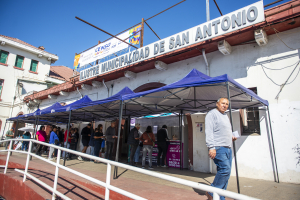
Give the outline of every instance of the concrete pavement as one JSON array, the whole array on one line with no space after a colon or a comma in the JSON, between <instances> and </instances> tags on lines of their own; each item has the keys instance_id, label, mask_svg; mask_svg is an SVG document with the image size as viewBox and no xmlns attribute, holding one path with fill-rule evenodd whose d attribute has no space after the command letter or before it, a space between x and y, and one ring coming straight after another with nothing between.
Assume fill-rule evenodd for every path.
<instances>
[{"instance_id":1,"label":"concrete pavement","mask_svg":"<svg viewBox=\"0 0 300 200\"><path fill-rule=\"evenodd\" d=\"M110 184L148 199L208 199L204 196L205 192L185 186L153 177L128 170L120 168L118 170L118 179L112 180ZM267 200L280 199L285 200L300 200L300 185L296 184L282 183L277 183L269 181L245 178L240 178L240 182L241 194ZM214 180L214 175L185 170L181 170L172 168L160 168L154 167L154 171L161 173L192 181L209 185ZM66 161L66 166L78 171L84 173L105 182L106 176L106 164L96 164L92 162L75 160ZM29 166L33 168L39 167L41 172L39 173L49 173L54 174L54 167L48 165L44 162L35 158L34 157ZM60 175L71 179L79 184L85 184L86 187L92 187L94 184L84 180L60 169ZM10 161L25 165L25 155L14 153ZM236 179L233 175L229 180L228 190L235 192L237 192L236 183ZM6 153L1 153L0 159L5 159ZM99 188L94 190L99 192Z\"/></svg>"}]
</instances>

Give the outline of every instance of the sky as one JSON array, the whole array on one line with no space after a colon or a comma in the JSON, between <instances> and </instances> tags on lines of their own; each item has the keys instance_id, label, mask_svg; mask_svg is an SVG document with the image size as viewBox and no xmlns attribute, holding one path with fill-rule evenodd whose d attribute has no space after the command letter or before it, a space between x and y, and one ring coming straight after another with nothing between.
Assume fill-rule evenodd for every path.
<instances>
[{"instance_id":1,"label":"sky","mask_svg":"<svg viewBox=\"0 0 300 200\"><path fill-rule=\"evenodd\" d=\"M0 30L0 34L20 39L34 46L44 46L47 52L58 55L59 59L53 65L62 65L73 68L74 59L75 53L79 53L97 44L99 40L103 41L109 38L110 36L76 19L76 16L114 35L140 22L144 18L148 18L181 1L182 0L140 0L136 1L128 0L60 0L1 0L1 8L0 17L1 21ZM147 21L161 39L193 27L206 22L206 0L186 0L186 1L163 13ZM216 0L220 8L223 15L239 9L258 1L259 0ZM144 46L159 40L145 24L144 41ZM213 0L210 0L210 18L214 19L221 16ZM264 5L274 2L276 0L264 0ZM270 8L289 1L285 0L269 7Z\"/></svg>"}]
</instances>

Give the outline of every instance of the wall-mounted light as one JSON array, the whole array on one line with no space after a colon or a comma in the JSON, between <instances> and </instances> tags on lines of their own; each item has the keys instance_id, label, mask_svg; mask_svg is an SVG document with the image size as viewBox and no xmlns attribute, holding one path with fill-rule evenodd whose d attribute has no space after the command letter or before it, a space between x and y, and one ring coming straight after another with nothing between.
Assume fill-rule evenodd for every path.
<instances>
[{"instance_id":1,"label":"wall-mounted light","mask_svg":"<svg viewBox=\"0 0 300 200\"><path fill-rule=\"evenodd\" d=\"M219 41L218 44L218 48L220 52L224 55L228 55L231 54L232 50L231 45L225 40L221 40L223 41Z\"/></svg>"},{"instance_id":2,"label":"wall-mounted light","mask_svg":"<svg viewBox=\"0 0 300 200\"><path fill-rule=\"evenodd\" d=\"M136 77L136 73L129 71L125 71L124 74L124 76L130 79L132 79Z\"/></svg>"},{"instance_id":3,"label":"wall-mounted light","mask_svg":"<svg viewBox=\"0 0 300 200\"><path fill-rule=\"evenodd\" d=\"M102 83L98 81L92 81L92 86L96 88L98 88L102 86Z\"/></svg>"},{"instance_id":4,"label":"wall-mounted light","mask_svg":"<svg viewBox=\"0 0 300 200\"><path fill-rule=\"evenodd\" d=\"M4 46L6 44L5 41L1 41L1 45Z\"/></svg>"},{"instance_id":5,"label":"wall-mounted light","mask_svg":"<svg viewBox=\"0 0 300 200\"><path fill-rule=\"evenodd\" d=\"M161 71L164 71L168 69L168 65L165 63L161 61L156 61L155 64L155 68Z\"/></svg>"},{"instance_id":6,"label":"wall-mounted light","mask_svg":"<svg viewBox=\"0 0 300 200\"><path fill-rule=\"evenodd\" d=\"M37 57L40 58L44 55L41 54L38 54Z\"/></svg>"}]
</instances>

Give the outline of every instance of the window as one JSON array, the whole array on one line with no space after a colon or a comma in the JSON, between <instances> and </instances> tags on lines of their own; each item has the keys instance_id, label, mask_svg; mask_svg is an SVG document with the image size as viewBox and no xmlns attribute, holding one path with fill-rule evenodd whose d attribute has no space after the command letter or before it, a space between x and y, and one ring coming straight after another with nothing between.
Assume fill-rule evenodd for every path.
<instances>
[{"instance_id":1,"label":"window","mask_svg":"<svg viewBox=\"0 0 300 200\"><path fill-rule=\"evenodd\" d=\"M24 58L24 57L17 55L15 65L15 67L20 68L22 69Z\"/></svg>"},{"instance_id":2,"label":"window","mask_svg":"<svg viewBox=\"0 0 300 200\"><path fill-rule=\"evenodd\" d=\"M6 64L8 56L9 53L5 51L1 50L0 53L0 63Z\"/></svg>"},{"instance_id":3,"label":"window","mask_svg":"<svg viewBox=\"0 0 300 200\"><path fill-rule=\"evenodd\" d=\"M37 72L38 61L32 60L31 59L30 71L35 72Z\"/></svg>"},{"instance_id":4,"label":"window","mask_svg":"<svg viewBox=\"0 0 300 200\"><path fill-rule=\"evenodd\" d=\"M243 136L250 135L260 135L260 126L259 109L256 107L254 108L240 109L241 123L241 135L245 135ZM256 95L257 93L257 88L247 88L251 90L255 93Z\"/></svg>"},{"instance_id":5,"label":"window","mask_svg":"<svg viewBox=\"0 0 300 200\"><path fill-rule=\"evenodd\" d=\"M2 93L4 80L1 80L0 78L0 98L1 100L1 95Z\"/></svg>"}]
</instances>

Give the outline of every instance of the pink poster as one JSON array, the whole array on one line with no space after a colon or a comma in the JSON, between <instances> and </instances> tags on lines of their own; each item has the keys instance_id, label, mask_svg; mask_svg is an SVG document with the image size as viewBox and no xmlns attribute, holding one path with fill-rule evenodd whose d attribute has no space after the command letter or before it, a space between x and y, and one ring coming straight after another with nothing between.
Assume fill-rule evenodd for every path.
<instances>
[{"instance_id":1,"label":"pink poster","mask_svg":"<svg viewBox=\"0 0 300 200\"><path fill-rule=\"evenodd\" d=\"M168 164L169 167L178 168L180 168L180 142L178 141L171 141L168 147L168 149L166 157Z\"/></svg>"}]
</instances>

